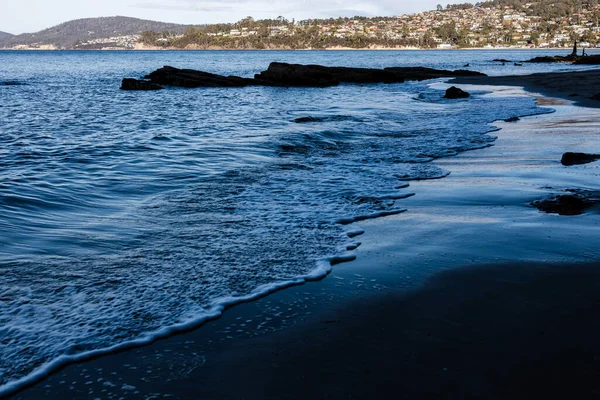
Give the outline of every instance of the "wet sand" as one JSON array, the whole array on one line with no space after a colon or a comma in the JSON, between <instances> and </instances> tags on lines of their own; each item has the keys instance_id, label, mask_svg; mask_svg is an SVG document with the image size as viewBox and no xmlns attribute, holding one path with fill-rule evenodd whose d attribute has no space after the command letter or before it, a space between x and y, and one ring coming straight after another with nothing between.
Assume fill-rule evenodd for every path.
<instances>
[{"instance_id":1,"label":"wet sand","mask_svg":"<svg viewBox=\"0 0 600 400\"><path fill-rule=\"evenodd\" d=\"M540 93L546 96L562 98L574 101L578 105L589 107L600 107L600 99L595 100L590 98L600 93L600 68L586 71L577 71L557 73L541 73L528 75L514 76L480 77L459 77L450 82L454 84L467 84L497 86L519 86L529 91Z\"/></svg>"},{"instance_id":2,"label":"wet sand","mask_svg":"<svg viewBox=\"0 0 600 400\"><path fill-rule=\"evenodd\" d=\"M410 182L417 195L400 201L409 211L400 215L358 223L365 231L355 262L336 265L332 274L322 281L288 289L227 311L222 318L199 329L140 348L69 366L14 397L25 399L58 398L304 399L391 398L598 398L600 394L600 278L600 255L598 249L600 214L595 208L580 216L568 217L540 213L529 202L574 186L597 189L600 163L563 167L559 158L564 151L599 152L597 111L559 104L554 114L524 118L516 123L496 123L501 128L495 146L435 161L437 165L452 172L449 177L436 181ZM498 88L498 95L521 92L508 88Z\"/></svg>"},{"instance_id":3,"label":"wet sand","mask_svg":"<svg viewBox=\"0 0 600 400\"><path fill-rule=\"evenodd\" d=\"M449 399L480 398L492 399L515 398L595 398L600 395L600 321L597 317L600 310L600 263L585 265L518 264L482 265L449 271L435 276L421 289L406 295L390 294L352 302L323 314L292 332L283 331L273 335L238 343L218 355L208 368L199 370L184 385L171 392L185 398L200 394L205 398L263 399L440 398Z\"/></svg>"}]
</instances>

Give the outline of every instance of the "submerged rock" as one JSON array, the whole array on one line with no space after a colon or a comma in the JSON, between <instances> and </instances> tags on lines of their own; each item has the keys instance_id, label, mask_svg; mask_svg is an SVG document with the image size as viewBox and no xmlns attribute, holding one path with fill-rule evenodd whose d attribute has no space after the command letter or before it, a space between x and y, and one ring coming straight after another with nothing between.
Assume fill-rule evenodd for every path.
<instances>
[{"instance_id":1,"label":"submerged rock","mask_svg":"<svg viewBox=\"0 0 600 400\"><path fill-rule=\"evenodd\" d=\"M494 59L491 61L496 62L511 62L510 60L504 59Z\"/></svg>"},{"instance_id":2,"label":"submerged rock","mask_svg":"<svg viewBox=\"0 0 600 400\"><path fill-rule=\"evenodd\" d=\"M324 120L323 118L312 117L308 116L310 117L300 117L293 120L293 122L298 123L316 122L320 122Z\"/></svg>"},{"instance_id":3,"label":"submerged rock","mask_svg":"<svg viewBox=\"0 0 600 400\"><path fill-rule=\"evenodd\" d=\"M125 78L122 82L120 89L123 90L160 90L164 88L157 84L144 80L139 80L131 78Z\"/></svg>"},{"instance_id":4,"label":"submerged rock","mask_svg":"<svg viewBox=\"0 0 600 400\"><path fill-rule=\"evenodd\" d=\"M520 118L516 116L512 116L514 117L511 117L503 120L506 122L515 122L520 120Z\"/></svg>"},{"instance_id":5,"label":"submerged rock","mask_svg":"<svg viewBox=\"0 0 600 400\"><path fill-rule=\"evenodd\" d=\"M561 215L580 215L587 209L591 207L597 203L597 201L575 194L566 194L549 197L549 198L532 202L531 204L540 210L549 213L553 213Z\"/></svg>"},{"instance_id":6,"label":"submerged rock","mask_svg":"<svg viewBox=\"0 0 600 400\"><path fill-rule=\"evenodd\" d=\"M453 86L449 88L448 88L445 93L444 98L451 99L467 98L471 95L469 93L464 91L461 89L454 86Z\"/></svg>"},{"instance_id":7,"label":"submerged rock","mask_svg":"<svg viewBox=\"0 0 600 400\"><path fill-rule=\"evenodd\" d=\"M600 154L577 153L575 152L567 152L562 155L561 162L563 165L568 166L582 164L590 163L600 159Z\"/></svg>"},{"instance_id":8,"label":"submerged rock","mask_svg":"<svg viewBox=\"0 0 600 400\"><path fill-rule=\"evenodd\" d=\"M596 94L591 97L590 98L590 99L595 100L600 100L600 93L598 93Z\"/></svg>"}]
</instances>

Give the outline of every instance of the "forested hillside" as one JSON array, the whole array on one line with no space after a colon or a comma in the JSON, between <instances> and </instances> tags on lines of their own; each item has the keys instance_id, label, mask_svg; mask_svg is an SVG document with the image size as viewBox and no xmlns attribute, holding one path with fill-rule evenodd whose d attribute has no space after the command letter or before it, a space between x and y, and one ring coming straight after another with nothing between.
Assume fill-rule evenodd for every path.
<instances>
[{"instance_id":1,"label":"forested hillside","mask_svg":"<svg viewBox=\"0 0 600 400\"><path fill-rule=\"evenodd\" d=\"M566 17L570 17L581 12L582 10L594 8L599 5L599 0L540 0L534 2L530 0L494 0L490 1L478 3L479 6L488 6L503 7L507 6L517 10L523 10L529 15L534 15L539 16L545 19Z\"/></svg>"},{"instance_id":2,"label":"forested hillside","mask_svg":"<svg viewBox=\"0 0 600 400\"><path fill-rule=\"evenodd\" d=\"M174 33L183 33L188 26L184 25L175 24L151 21L127 17L118 17L112 17L90 18L74 20L34 33L23 34L4 38L0 34L0 47L10 48L19 45L52 45L58 48L73 48L77 43L99 39L121 36L133 35L137 35L144 31L150 30L161 32L167 30Z\"/></svg>"}]
</instances>

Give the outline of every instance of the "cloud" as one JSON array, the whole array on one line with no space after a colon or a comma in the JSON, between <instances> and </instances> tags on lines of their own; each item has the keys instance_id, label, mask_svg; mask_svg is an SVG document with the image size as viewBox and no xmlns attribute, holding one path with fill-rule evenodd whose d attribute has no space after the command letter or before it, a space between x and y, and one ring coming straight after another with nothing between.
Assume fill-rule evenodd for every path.
<instances>
[{"instance_id":1,"label":"cloud","mask_svg":"<svg viewBox=\"0 0 600 400\"><path fill-rule=\"evenodd\" d=\"M135 8L155 10L178 11L203 11L207 12L216 11L222 12L223 11L231 11L236 6L232 5L225 5L219 2L205 2L183 1L179 1L166 2L163 1L159 2L145 2L133 4L131 7Z\"/></svg>"},{"instance_id":2,"label":"cloud","mask_svg":"<svg viewBox=\"0 0 600 400\"><path fill-rule=\"evenodd\" d=\"M175 11L196 11L222 13L226 12L238 16L251 15L257 17L279 16L307 18L364 15L368 16L383 15L388 15L394 11L389 7L398 3L385 0L376 1L354 0L341 1L337 0L280 0L275 3L265 0L170 0L162 0L136 3L131 6L140 9Z\"/></svg>"}]
</instances>

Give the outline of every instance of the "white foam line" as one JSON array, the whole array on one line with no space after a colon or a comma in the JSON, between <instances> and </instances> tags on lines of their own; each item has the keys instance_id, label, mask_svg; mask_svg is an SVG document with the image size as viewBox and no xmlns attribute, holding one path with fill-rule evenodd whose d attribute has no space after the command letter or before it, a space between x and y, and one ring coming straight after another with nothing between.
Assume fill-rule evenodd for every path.
<instances>
[{"instance_id":1,"label":"white foam line","mask_svg":"<svg viewBox=\"0 0 600 400\"><path fill-rule=\"evenodd\" d=\"M371 214L357 216L350 218L346 218L340 219L335 222L338 224L345 225L350 224L354 222L370 219L378 218L393 215L399 214L407 211L407 209L399 209L393 210L383 211Z\"/></svg>"},{"instance_id":2,"label":"white foam line","mask_svg":"<svg viewBox=\"0 0 600 400\"><path fill-rule=\"evenodd\" d=\"M346 245L345 250L350 251L356 250L362 243L360 242L351 242Z\"/></svg>"},{"instance_id":3,"label":"white foam line","mask_svg":"<svg viewBox=\"0 0 600 400\"><path fill-rule=\"evenodd\" d=\"M162 328L152 332L146 333L136 339L126 341L112 346L88 351L73 355L62 355L46 363L27 375L19 379L0 386L0 398L11 395L38 382L58 369L74 363L84 361L101 356L151 344L156 341L173 335L194 329L209 321L218 319L226 309L235 305L256 300L283 289L304 284L311 281L316 281L324 278L332 271L332 266L344 262L353 261L357 256L353 253L347 252L342 254L317 260L317 267L310 273L286 281L267 284L258 287L249 295L237 297L224 297L215 300L210 310L200 316L181 323Z\"/></svg>"},{"instance_id":4,"label":"white foam line","mask_svg":"<svg viewBox=\"0 0 600 400\"><path fill-rule=\"evenodd\" d=\"M414 196L416 194L414 193L405 193L403 194L391 194L379 196L359 196L359 199L364 200L370 201L379 200L396 200L403 199Z\"/></svg>"},{"instance_id":5,"label":"white foam line","mask_svg":"<svg viewBox=\"0 0 600 400\"><path fill-rule=\"evenodd\" d=\"M351 238L364 234L365 232L364 230L360 228L358 228L348 231L347 230L344 234L350 238Z\"/></svg>"}]
</instances>

